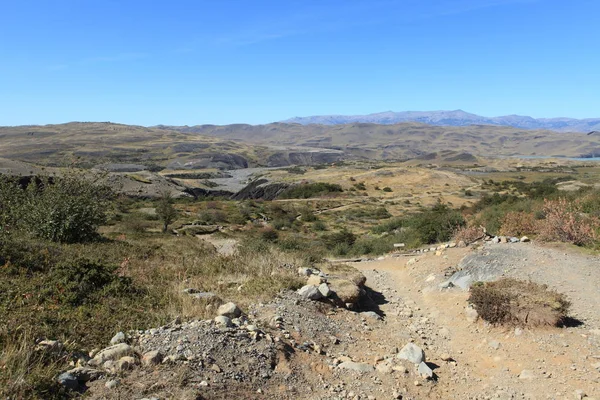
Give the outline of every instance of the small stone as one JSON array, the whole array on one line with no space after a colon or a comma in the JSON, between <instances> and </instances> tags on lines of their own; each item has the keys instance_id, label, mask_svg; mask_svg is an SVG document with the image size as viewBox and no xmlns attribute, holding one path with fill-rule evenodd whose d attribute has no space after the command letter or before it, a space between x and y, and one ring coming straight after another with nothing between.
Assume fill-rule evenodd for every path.
<instances>
[{"instance_id":1,"label":"small stone","mask_svg":"<svg viewBox=\"0 0 600 400\"><path fill-rule=\"evenodd\" d=\"M575 395L575 399L577 400L581 400L585 398L587 396L583 390L579 389L577 391L576 389L574 393Z\"/></svg>"},{"instance_id":2,"label":"small stone","mask_svg":"<svg viewBox=\"0 0 600 400\"><path fill-rule=\"evenodd\" d=\"M95 369L87 367L76 367L66 372L76 377L77 381L84 382L93 381L101 378L104 374L102 371Z\"/></svg>"},{"instance_id":3,"label":"small stone","mask_svg":"<svg viewBox=\"0 0 600 400\"><path fill-rule=\"evenodd\" d=\"M425 360L425 355L422 349L413 343L408 343L403 347L397 355L397 358L407 360L415 364L419 364Z\"/></svg>"},{"instance_id":4,"label":"small stone","mask_svg":"<svg viewBox=\"0 0 600 400\"><path fill-rule=\"evenodd\" d=\"M60 374L57 379L58 383L70 389L75 390L79 388L79 382L77 378L72 374L67 372Z\"/></svg>"},{"instance_id":5,"label":"small stone","mask_svg":"<svg viewBox=\"0 0 600 400\"><path fill-rule=\"evenodd\" d=\"M496 340L492 340L488 342L489 347L495 350L498 350L501 346L500 342Z\"/></svg>"},{"instance_id":6,"label":"small stone","mask_svg":"<svg viewBox=\"0 0 600 400\"><path fill-rule=\"evenodd\" d=\"M210 369L215 372L220 373L222 372L222 369L216 364L212 364L214 365L211 365Z\"/></svg>"},{"instance_id":7,"label":"small stone","mask_svg":"<svg viewBox=\"0 0 600 400\"><path fill-rule=\"evenodd\" d=\"M363 373L373 372L374 368L370 365L365 363L359 363L351 361L346 361L338 365L338 368L350 370L358 372Z\"/></svg>"},{"instance_id":8,"label":"small stone","mask_svg":"<svg viewBox=\"0 0 600 400\"><path fill-rule=\"evenodd\" d=\"M479 316L477 310L470 306L467 306L465 310L465 315L468 322L474 323L478 320Z\"/></svg>"},{"instance_id":9,"label":"small stone","mask_svg":"<svg viewBox=\"0 0 600 400\"><path fill-rule=\"evenodd\" d=\"M318 290L325 299L331 295L331 291L327 283L322 283L318 286Z\"/></svg>"},{"instance_id":10,"label":"small stone","mask_svg":"<svg viewBox=\"0 0 600 400\"><path fill-rule=\"evenodd\" d=\"M161 363L163 358L163 353L162 355L160 351L156 350L155 350L143 354L142 359L142 361L143 365L148 366L156 365Z\"/></svg>"},{"instance_id":11,"label":"small stone","mask_svg":"<svg viewBox=\"0 0 600 400\"><path fill-rule=\"evenodd\" d=\"M215 317L214 320L217 325L224 327L231 327L232 325L231 319L226 316L223 316L222 315Z\"/></svg>"},{"instance_id":12,"label":"small stone","mask_svg":"<svg viewBox=\"0 0 600 400\"><path fill-rule=\"evenodd\" d=\"M516 327L514 331L515 336L519 336L523 334L523 329L519 327Z\"/></svg>"},{"instance_id":13,"label":"small stone","mask_svg":"<svg viewBox=\"0 0 600 400\"><path fill-rule=\"evenodd\" d=\"M60 353L62 350L64 346L60 341L54 340L44 340L40 342L39 342L37 346L36 347L36 351L43 351L51 353Z\"/></svg>"},{"instance_id":14,"label":"small stone","mask_svg":"<svg viewBox=\"0 0 600 400\"><path fill-rule=\"evenodd\" d=\"M458 242L457 247L462 248L466 247L466 243L462 240Z\"/></svg>"},{"instance_id":15,"label":"small stone","mask_svg":"<svg viewBox=\"0 0 600 400\"><path fill-rule=\"evenodd\" d=\"M454 359L449 355L451 354L445 353L443 353L440 357L442 361L451 361Z\"/></svg>"},{"instance_id":16,"label":"small stone","mask_svg":"<svg viewBox=\"0 0 600 400\"><path fill-rule=\"evenodd\" d=\"M113 389L115 388L119 385L119 381L115 379L110 379L112 380L108 380L105 384L105 387L108 389Z\"/></svg>"},{"instance_id":17,"label":"small stone","mask_svg":"<svg viewBox=\"0 0 600 400\"><path fill-rule=\"evenodd\" d=\"M93 359L88 362L89 365L96 366L102 365L105 361L110 360L115 360L122 357L133 353L132 347L125 343L121 343L104 349L97 353Z\"/></svg>"},{"instance_id":18,"label":"small stone","mask_svg":"<svg viewBox=\"0 0 600 400\"><path fill-rule=\"evenodd\" d=\"M382 317L378 314L372 311L368 311L360 313L361 316L371 319L380 320L382 320Z\"/></svg>"},{"instance_id":19,"label":"small stone","mask_svg":"<svg viewBox=\"0 0 600 400\"><path fill-rule=\"evenodd\" d=\"M114 335L110 341L110 342L111 345L115 345L120 343L124 343L126 341L126 337L124 333L123 332L119 332L115 335Z\"/></svg>"},{"instance_id":20,"label":"small stone","mask_svg":"<svg viewBox=\"0 0 600 400\"><path fill-rule=\"evenodd\" d=\"M305 285L300 289L296 292L303 298L309 300L318 300L322 298L323 296L316 286L312 285Z\"/></svg>"},{"instance_id":21,"label":"small stone","mask_svg":"<svg viewBox=\"0 0 600 400\"><path fill-rule=\"evenodd\" d=\"M302 276L309 276L313 274L313 273L312 269L308 268L299 268L298 270L298 274Z\"/></svg>"},{"instance_id":22,"label":"small stone","mask_svg":"<svg viewBox=\"0 0 600 400\"><path fill-rule=\"evenodd\" d=\"M136 363L135 359L133 357L129 356L124 356L126 357L123 357L117 361L116 366L117 371L124 371L132 369Z\"/></svg>"},{"instance_id":23,"label":"small stone","mask_svg":"<svg viewBox=\"0 0 600 400\"><path fill-rule=\"evenodd\" d=\"M217 313L220 316L224 316L230 318L236 318L240 316L241 315L241 311L237 306L237 305L231 302L224 304L219 307Z\"/></svg>"},{"instance_id":24,"label":"small stone","mask_svg":"<svg viewBox=\"0 0 600 400\"><path fill-rule=\"evenodd\" d=\"M523 370L522 370L518 377L519 379L526 380L533 380L535 377L533 372L534 371L525 369Z\"/></svg>"},{"instance_id":25,"label":"small stone","mask_svg":"<svg viewBox=\"0 0 600 400\"><path fill-rule=\"evenodd\" d=\"M421 362L418 367L418 371L419 375L423 378L427 378L428 379L433 377L433 372L431 368L424 362Z\"/></svg>"},{"instance_id":26,"label":"small stone","mask_svg":"<svg viewBox=\"0 0 600 400\"><path fill-rule=\"evenodd\" d=\"M530 240L527 236L523 236L522 238L521 236L520 242L529 242Z\"/></svg>"}]
</instances>

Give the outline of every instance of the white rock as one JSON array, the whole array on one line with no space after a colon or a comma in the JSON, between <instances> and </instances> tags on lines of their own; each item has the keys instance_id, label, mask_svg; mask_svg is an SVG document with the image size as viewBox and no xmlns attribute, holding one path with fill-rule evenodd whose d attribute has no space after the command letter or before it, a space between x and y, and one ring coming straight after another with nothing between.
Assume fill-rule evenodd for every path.
<instances>
[{"instance_id":1,"label":"white rock","mask_svg":"<svg viewBox=\"0 0 600 400\"><path fill-rule=\"evenodd\" d=\"M112 339L110 340L110 344L113 345L121 343L124 343L126 340L125 334L123 332L119 332L115 335L114 335Z\"/></svg>"},{"instance_id":2,"label":"white rock","mask_svg":"<svg viewBox=\"0 0 600 400\"><path fill-rule=\"evenodd\" d=\"M297 291L299 295L305 299L312 300L317 300L322 299L323 295L316 286L312 285L306 285Z\"/></svg>"},{"instance_id":3,"label":"white rock","mask_svg":"<svg viewBox=\"0 0 600 400\"><path fill-rule=\"evenodd\" d=\"M408 343L403 347L397 355L397 358L407 360L415 364L419 364L425 360L425 355L422 349L416 345L412 343Z\"/></svg>"},{"instance_id":4,"label":"white rock","mask_svg":"<svg viewBox=\"0 0 600 400\"><path fill-rule=\"evenodd\" d=\"M323 295L322 296L326 298L330 296L331 292L331 291L327 283L321 283L318 288L319 292Z\"/></svg>"},{"instance_id":5,"label":"white rock","mask_svg":"<svg viewBox=\"0 0 600 400\"><path fill-rule=\"evenodd\" d=\"M420 362L420 363L418 367L418 371L419 375L423 378L432 378L433 376L433 372L431 368L424 362Z\"/></svg>"},{"instance_id":6,"label":"white rock","mask_svg":"<svg viewBox=\"0 0 600 400\"><path fill-rule=\"evenodd\" d=\"M221 315L218 316L214 318L214 320L217 325L225 327L229 327L233 325L232 324L231 319L225 316Z\"/></svg>"},{"instance_id":7,"label":"white rock","mask_svg":"<svg viewBox=\"0 0 600 400\"><path fill-rule=\"evenodd\" d=\"M237 305L231 302L230 302L220 306L217 311L218 316L224 316L230 318L235 318L240 316L241 315L241 311L237 306Z\"/></svg>"},{"instance_id":8,"label":"white rock","mask_svg":"<svg viewBox=\"0 0 600 400\"><path fill-rule=\"evenodd\" d=\"M522 238L521 236L520 242L529 242L530 240L527 236L523 236Z\"/></svg>"},{"instance_id":9,"label":"white rock","mask_svg":"<svg viewBox=\"0 0 600 400\"><path fill-rule=\"evenodd\" d=\"M97 353L93 359L87 363L93 366L97 366L102 365L105 361L118 359L122 357L133 353L132 347L124 343L122 343L106 348Z\"/></svg>"}]
</instances>

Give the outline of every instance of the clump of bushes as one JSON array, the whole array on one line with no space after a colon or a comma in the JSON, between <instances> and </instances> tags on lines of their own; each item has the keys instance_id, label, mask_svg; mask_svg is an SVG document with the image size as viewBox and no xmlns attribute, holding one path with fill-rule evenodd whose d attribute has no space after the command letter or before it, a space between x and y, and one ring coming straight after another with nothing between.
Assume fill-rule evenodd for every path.
<instances>
[{"instance_id":1,"label":"clump of bushes","mask_svg":"<svg viewBox=\"0 0 600 400\"><path fill-rule=\"evenodd\" d=\"M508 278L503 278L497 281L484 283L478 282L471 287L469 301L477 311L481 318L493 324L504 324L524 326L556 326L561 324L567 316L570 304L564 295L548 289L547 285L541 285L531 282L526 282Z\"/></svg>"},{"instance_id":2,"label":"clump of bushes","mask_svg":"<svg viewBox=\"0 0 600 400\"><path fill-rule=\"evenodd\" d=\"M341 193L343 190L340 185L320 182L315 183L304 183L292 186L284 191L279 196L279 198L286 199L304 199L321 196L333 193Z\"/></svg>"},{"instance_id":3,"label":"clump of bushes","mask_svg":"<svg viewBox=\"0 0 600 400\"><path fill-rule=\"evenodd\" d=\"M538 239L548 241L558 241L572 243L576 245L588 245L594 243L598 238L598 231L600 228L600 219L594 216L590 216L582 213L581 203L577 200L571 202L564 198L556 200L545 200L543 211L545 215L545 219L541 221L540 226Z\"/></svg>"}]
</instances>

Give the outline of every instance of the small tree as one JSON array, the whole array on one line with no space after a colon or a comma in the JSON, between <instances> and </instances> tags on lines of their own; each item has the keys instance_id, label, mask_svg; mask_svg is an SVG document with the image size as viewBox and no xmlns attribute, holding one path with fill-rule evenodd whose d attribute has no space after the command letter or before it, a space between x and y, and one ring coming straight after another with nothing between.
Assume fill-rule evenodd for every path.
<instances>
[{"instance_id":1,"label":"small tree","mask_svg":"<svg viewBox=\"0 0 600 400\"><path fill-rule=\"evenodd\" d=\"M163 228L162 229L163 233L167 231L168 225L172 223L175 219L177 215L177 211L173 206L173 199L171 193L167 191L163 191L159 199L158 204L156 208L156 212L163 224Z\"/></svg>"}]
</instances>

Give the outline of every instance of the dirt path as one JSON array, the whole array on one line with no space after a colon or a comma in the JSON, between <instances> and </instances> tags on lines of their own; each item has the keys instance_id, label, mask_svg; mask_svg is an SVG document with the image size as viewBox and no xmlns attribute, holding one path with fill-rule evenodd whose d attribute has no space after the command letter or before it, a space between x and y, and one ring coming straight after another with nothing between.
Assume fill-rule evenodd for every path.
<instances>
[{"instance_id":1,"label":"dirt path","mask_svg":"<svg viewBox=\"0 0 600 400\"><path fill-rule=\"evenodd\" d=\"M423 348L438 377L437 384L429 388L426 398L482 398L573 399L579 389L590 397L599 396L600 322L600 266L598 258L573 253L560 248L541 247L534 244L498 245L483 247L481 253L497 252L504 255L499 264L507 275L547 284L568 295L573 304L572 316L584 322L577 327L524 330L491 327L481 322L469 323L464 314L468 293L457 289L440 291L439 284L447 280L446 272L471 251L467 249L447 249L441 257L429 252L419 257L417 262L407 265L408 257L394 258L352 264L366 274L368 284L383 295L387 302L379 307L386 316L386 325L372 333L371 341L388 341L394 338L402 346L402 341L412 340ZM457 362L442 361L448 355Z\"/></svg>"}]
</instances>

